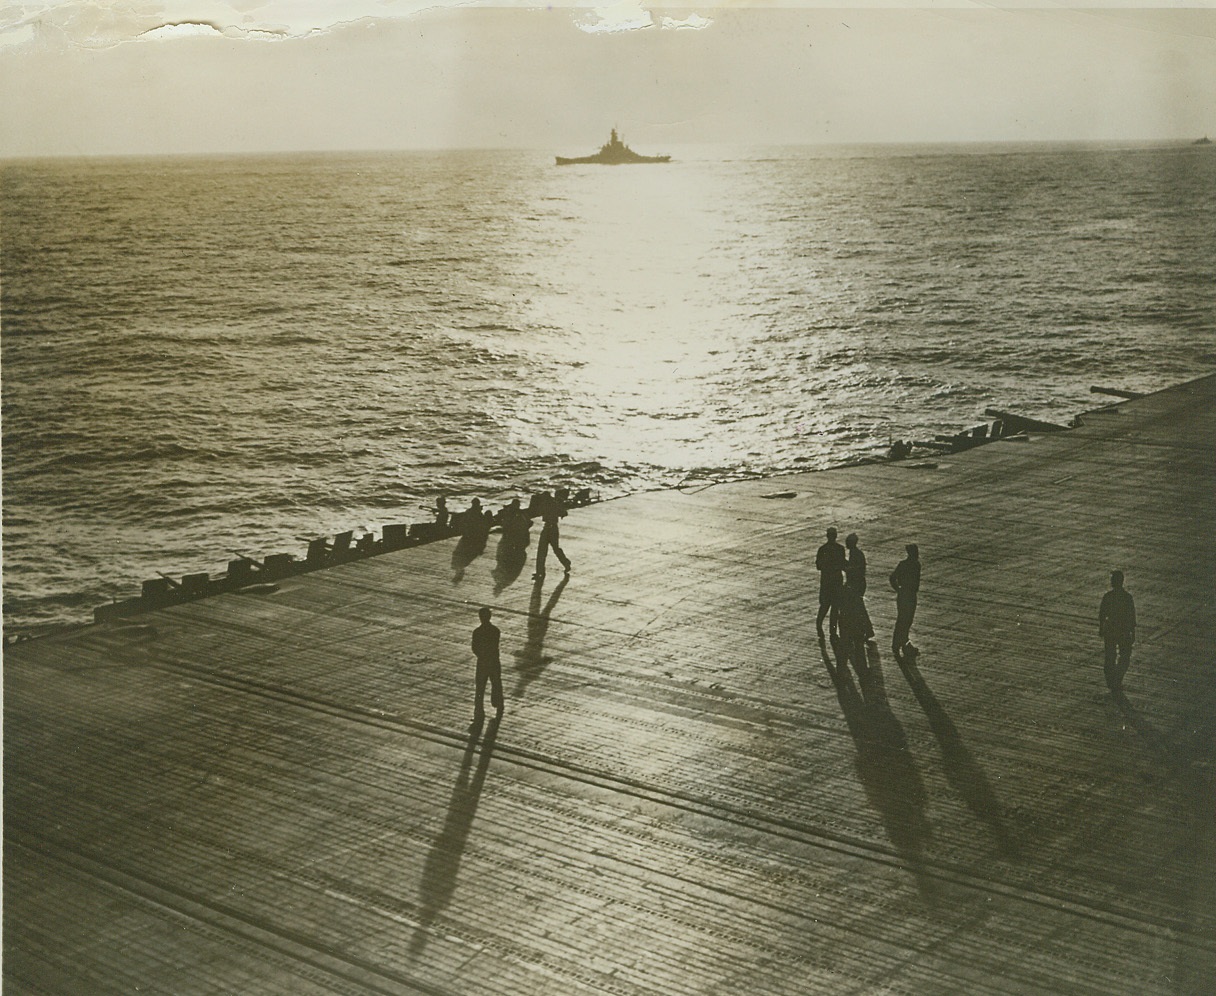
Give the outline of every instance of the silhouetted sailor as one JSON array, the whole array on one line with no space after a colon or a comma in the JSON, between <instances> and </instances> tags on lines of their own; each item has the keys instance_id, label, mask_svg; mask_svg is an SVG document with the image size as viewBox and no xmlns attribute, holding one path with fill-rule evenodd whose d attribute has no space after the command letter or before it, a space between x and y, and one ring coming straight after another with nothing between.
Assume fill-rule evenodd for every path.
<instances>
[{"instance_id":1,"label":"silhouetted sailor","mask_svg":"<svg viewBox=\"0 0 1216 996\"><path fill-rule=\"evenodd\" d=\"M917 544L906 545L907 557L898 564L888 579L897 596L897 618L893 634L892 649L897 658L902 657L905 649L913 650L908 640L916 609L921 573Z\"/></svg>"},{"instance_id":2,"label":"silhouetted sailor","mask_svg":"<svg viewBox=\"0 0 1216 996\"><path fill-rule=\"evenodd\" d=\"M500 510L496 517L496 522L501 526L503 540L510 547L523 547L527 545L531 521L520 506L520 501L518 496Z\"/></svg>"},{"instance_id":3,"label":"silhouetted sailor","mask_svg":"<svg viewBox=\"0 0 1216 996\"><path fill-rule=\"evenodd\" d=\"M867 639L866 630L869 620L863 601L859 593L847 582L838 592L839 622L838 655L851 663L861 677L867 666L866 661L865 644Z\"/></svg>"},{"instance_id":4,"label":"silhouetted sailor","mask_svg":"<svg viewBox=\"0 0 1216 996\"><path fill-rule=\"evenodd\" d=\"M1131 649L1135 640L1136 620L1133 596L1123 588L1124 576L1122 571L1116 570L1110 574L1111 589L1102 597L1099 612L1099 633L1104 640L1105 650L1104 668L1106 681L1112 693L1118 695L1122 693L1122 680L1130 664Z\"/></svg>"},{"instance_id":5,"label":"silhouetted sailor","mask_svg":"<svg viewBox=\"0 0 1216 996\"><path fill-rule=\"evenodd\" d=\"M851 533L846 537L845 544L848 557L845 569L846 586L854 591L858 597L863 620L864 639L868 641L874 637L874 630L864 600L867 585L866 572L866 558L859 546L859 541L857 533Z\"/></svg>"},{"instance_id":6,"label":"silhouetted sailor","mask_svg":"<svg viewBox=\"0 0 1216 996\"><path fill-rule=\"evenodd\" d=\"M505 526L509 519L515 516L522 515L522 511L519 498L515 496L508 504L503 506L495 516L495 521L501 526Z\"/></svg>"},{"instance_id":7,"label":"silhouetted sailor","mask_svg":"<svg viewBox=\"0 0 1216 996\"><path fill-rule=\"evenodd\" d=\"M823 619L830 614L829 625L831 634L836 636L838 627L838 608L839 594L843 584L843 573L847 565L844 548L836 541L837 531L834 527L829 527L826 532L827 541L817 550L816 567L820 574L819 609L816 623L819 636L823 637Z\"/></svg>"},{"instance_id":8,"label":"silhouetted sailor","mask_svg":"<svg viewBox=\"0 0 1216 996\"><path fill-rule=\"evenodd\" d=\"M491 610L486 606L479 610L480 625L472 632L472 649L476 659L476 688L474 721L479 722L484 719L484 693L487 680L491 685L491 703L501 716L504 706L499 650L500 638L500 630L490 622Z\"/></svg>"},{"instance_id":9,"label":"silhouetted sailor","mask_svg":"<svg viewBox=\"0 0 1216 996\"><path fill-rule=\"evenodd\" d=\"M567 515L566 503L560 498L567 493L563 490L559 490L557 496L545 495L540 507L540 513L544 523L539 537L536 561L536 570L532 579L543 579L545 575L545 565L548 549L551 548L567 574L571 569L571 563L560 547L559 520Z\"/></svg>"},{"instance_id":10,"label":"silhouetted sailor","mask_svg":"<svg viewBox=\"0 0 1216 996\"><path fill-rule=\"evenodd\" d=\"M463 537L473 540L484 542L488 535L492 521L492 517L487 519L488 513L484 513L479 499L474 496L468 510L465 511L461 517L459 530Z\"/></svg>"},{"instance_id":11,"label":"silhouetted sailor","mask_svg":"<svg viewBox=\"0 0 1216 996\"><path fill-rule=\"evenodd\" d=\"M449 523L449 512L446 505L446 499L443 495L436 498L435 508L433 510L435 517L435 523L439 530L443 531L447 530Z\"/></svg>"}]
</instances>

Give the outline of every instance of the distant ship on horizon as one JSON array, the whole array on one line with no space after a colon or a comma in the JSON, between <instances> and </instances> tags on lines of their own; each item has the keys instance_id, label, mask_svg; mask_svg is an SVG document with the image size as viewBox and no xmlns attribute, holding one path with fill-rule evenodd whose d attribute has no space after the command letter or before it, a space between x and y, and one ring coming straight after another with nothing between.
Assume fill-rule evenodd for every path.
<instances>
[{"instance_id":1,"label":"distant ship on horizon","mask_svg":"<svg viewBox=\"0 0 1216 996\"><path fill-rule=\"evenodd\" d=\"M1191 143L1193 145L1212 145L1212 140L1206 136L1196 140Z\"/></svg>"},{"instance_id":2,"label":"distant ship on horizon","mask_svg":"<svg viewBox=\"0 0 1216 996\"><path fill-rule=\"evenodd\" d=\"M556 165L587 164L598 164L613 165L647 163L666 163L670 161L670 155L644 156L632 151L619 137L615 126L611 131L610 140L596 153L589 156L572 158L556 156Z\"/></svg>"}]
</instances>

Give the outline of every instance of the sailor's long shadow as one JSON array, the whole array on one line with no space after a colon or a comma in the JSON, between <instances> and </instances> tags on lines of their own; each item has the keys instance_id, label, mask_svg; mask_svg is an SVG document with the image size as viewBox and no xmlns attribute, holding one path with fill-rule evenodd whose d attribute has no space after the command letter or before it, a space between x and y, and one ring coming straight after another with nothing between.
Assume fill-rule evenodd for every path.
<instances>
[{"instance_id":1,"label":"sailor's long shadow","mask_svg":"<svg viewBox=\"0 0 1216 996\"><path fill-rule=\"evenodd\" d=\"M496 550L496 563L492 573L495 582L494 593L499 594L518 578L527 560L527 551L530 541L529 533L525 530L521 532L504 532L499 539Z\"/></svg>"},{"instance_id":2,"label":"sailor's long shadow","mask_svg":"<svg viewBox=\"0 0 1216 996\"><path fill-rule=\"evenodd\" d=\"M872 651L861 682L861 690L855 685L845 656L838 653L834 662L825 642L821 638L820 647L824 664L832 680L847 724L857 749L856 768L868 800L881 817L888 837L914 875L921 895L931 902L935 898L936 886L924 870L924 850L931 837L931 829L925 810L927 797L923 782L912 759L903 727L892 712L886 697L879 656Z\"/></svg>"},{"instance_id":3,"label":"sailor's long shadow","mask_svg":"<svg viewBox=\"0 0 1216 996\"><path fill-rule=\"evenodd\" d=\"M551 614L570 578L567 574L554 588L542 610L541 605L542 584L540 579L534 584L530 601L526 640L522 648L516 652L516 669L519 673L513 697L521 697L528 685L543 673L551 659L544 655L544 645Z\"/></svg>"},{"instance_id":4,"label":"sailor's long shadow","mask_svg":"<svg viewBox=\"0 0 1216 996\"><path fill-rule=\"evenodd\" d=\"M1211 774L1216 753L1216 688L1209 677L1203 684L1189 689L1188 704L1177 718L1174 731L1168 736L1155 729L1121 691L1114 694L1115 703L1175 785L1180 796L1191 809L1192 815L1174 845L1172 863L1193 861L1192 856L1210 852L1213 840L1211 816L1216 789L1216 781ZM1210 991L1209 961L1188 944L1179 947L1171 978L1182 980L1180 991ZM1186 933L1195 935L1204 930L1205 912L1210 906L1210 890L1203 876L1192 875L1190 893L1179 905Z\"/></svg>"},{"instance_id":5,"label":"sailor's long shadow","mask_svg":"<svg viewBox=\"0 0 1216 996\"><path fill-rule=\"evenodd\" d=\"M453 572L453 583L457 583L463 579L465 568L484 552L487 543L488 533L481 528L474 531L462 534L452 554L451 561Z\"/></svg>"},{"instance_id":6,"label":"sailor's long shadow","mask_svg":"<svg viewBox=\"0 0 1216 996\"><path fill-rule=\"evenodd\" d=\"M1005 823L1001 806L984 772L964 743L957 729L928 686L913 660L907 657L896 658L903 674L925 714L942 751L944 768L947 780L975 815L989 825L1002 856L1012 859L1019 857L1017 844Z\"/></svg>"},{"instance_id":7,"label":"sailor's long shadow","mask_svg":"<svg viewBox=\"0 0 1216 996\"><path fill-rule=\"evenodd\" d=\"M1209 679L1208 683L1191 689L1187 707L1178 718L1176 727L1169 733L1162 733L1146 719L1144 713L1129 700L1122 690L1114 694L1114 702L1127 721L1142 739L1156 761L1173 776L1181 776L1185 782L1192 780L1196 771L1208 770L1216 749L1216 683Z\"/></svg>"},{"instance_id":8,"label":"sailor's long shadow","mask_svg":"<svg viewBox=\"0 0 1216 996\"><path fill-rule=\"evenodd\" d=\"M1131 703L1123 692L1114 693L1114 699L1118 707L1129 723L1145 741L1155 755L1169 767L1176 766L1177 758L1166 740L1144 717L1141 711Z\"/></svg>"},{"instance_id":9,"label":"sailor's long shadow","mask_svg":"<svg viewBox=\"0 0 1216 996\"><path fill-rule=\"evenodd\" d=\"M430 926L449 903L454 891L458 872L481 795L497 735L499 720L496 716L486 727L475 771L472 762L477 753L480 723L471 730L458 777L452 791L444 827L434 841L425 863L419 888L420 898L419 924L414 933L410 947L411 958L417 958L424 951Z\"/></svg>"}]
</instances>

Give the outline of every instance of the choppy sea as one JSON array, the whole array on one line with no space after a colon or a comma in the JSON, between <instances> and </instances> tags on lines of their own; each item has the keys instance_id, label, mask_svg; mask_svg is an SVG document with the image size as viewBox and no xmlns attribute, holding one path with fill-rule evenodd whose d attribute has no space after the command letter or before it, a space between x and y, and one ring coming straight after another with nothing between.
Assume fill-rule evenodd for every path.
<instances>
[{"instance_id":1,"label":"choppy sea","mask_svg":"<svg viewBox=\"0 0 1216 996\"><path fill-rule=\"evenodd\" d=\"M970 427L990 405L1060 422L1099 404L1091 384L1149 392L1216 369L1216 155L1211 146L1010 146L676 149L670 165L556 167L549 153L524 151L10 161L0 165L0 305L3 413L3 567L5 631L89 619L94 605L138 593L143 578L222 569L234 554L297 553L312 537L422 519L439 493L456 509L475 495L490 504L548 485L588 486L601 495L812 468L883 455L891 439L918 439Z\"/></svg>"}]
</instances>

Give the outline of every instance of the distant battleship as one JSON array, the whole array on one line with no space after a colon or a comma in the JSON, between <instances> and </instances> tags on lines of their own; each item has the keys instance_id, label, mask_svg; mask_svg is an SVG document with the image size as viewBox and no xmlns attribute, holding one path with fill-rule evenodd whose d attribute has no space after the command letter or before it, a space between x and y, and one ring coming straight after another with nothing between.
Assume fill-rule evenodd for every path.
<instances>
[{"instance_id":1,"label":"distant battleship","mask_svg":"<svg viewBox=\"0 0 1216 996\"><path fill-rule=\"evenodd\" d=\"M1211 145L1212 143L1211 139L1205 136L1192 142L1191 144L1196 146L1201 145Z\"/></svg>"},{"instance_id":2,"label":"distant battleship","mask_svg":"<svg viewBox=\"0 0 1216 996\"><path fill-rule=\"evenodd\" d=\"M612 165L646 163L665 163L670 161L670 155L650 156L643 156L636 153L631 149L618 137L617 130L613 127L609 142L603 145L597 153L584 157L571 158L556 156L556 165L585 164L599 164Z\"/></svg>"}]
</instances>

